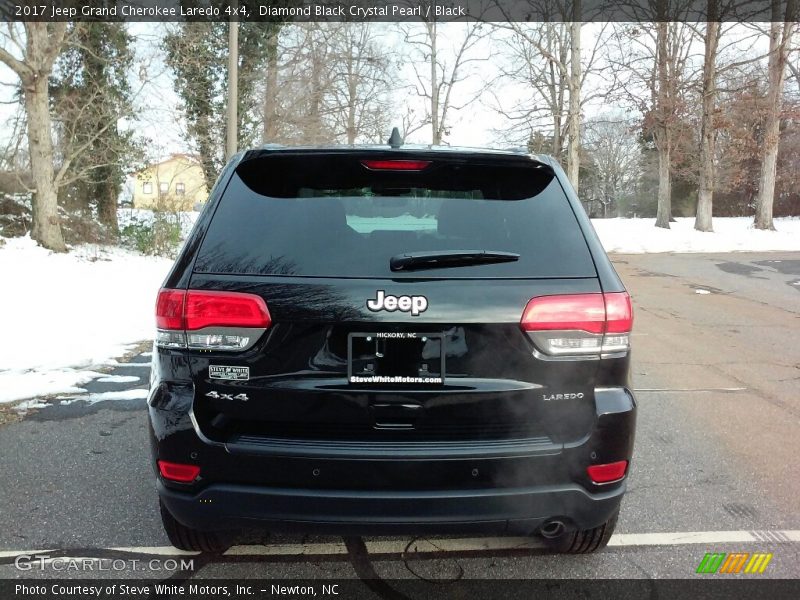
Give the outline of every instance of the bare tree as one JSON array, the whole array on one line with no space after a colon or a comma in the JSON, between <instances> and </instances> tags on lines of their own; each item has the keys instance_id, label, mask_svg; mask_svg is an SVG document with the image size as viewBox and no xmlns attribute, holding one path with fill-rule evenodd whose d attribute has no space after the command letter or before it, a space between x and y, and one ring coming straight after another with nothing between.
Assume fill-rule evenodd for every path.
<instances>
[{"instance_id":1,"label":"bare tree","mask_svg":"<svg viewBox=\"0 0 800 600\"><path fill-rule=\"evenodd\" d=\"M267 54L266 77L264 94L263 117L263 132L262 139L264 143L274 142L277 138L279 129L277 121L278 107L278 87L279 63L278 59L280 27L274 27L267 40Z\"/></svg>"},{"instance_id":2,"label":"bare tree","mask_svg":"<svg viewBox=\"0 0 800 600\"><path fill-rule=\"evenodd\" d=\"M480 96L485 86L481 86L477 92L468 95L462 102L456 103L457 89L471 74L471 68L477 63L488 60L488 53L478 54L478 45L488 34L488 28L481 22L439 24L432 9L430 18L424 18L421 26L405 26L402 31L406 42L416 49L416 55L411 63L415 76L415 90L417 95L426 101L426 113L423 121L431 127L431 144L440 145L448 133L449 118L452 112L460 110ZM445 29L453 48L452 53L444 52L439 45ZM437 0L426 0L433 7L437 4ZM421 64L426 64L426 70L422 71Z\"/></svg>"},{"instance_id":3,"label":"bare tree","mask_svg":"<svg viewBox=\"0 0 800 600\"><path fill-rule=\"evenodd\" d=\"M541 13L548 22L524 23L511 21L493 24L496 29L509 31L512 36L498 40L502 50L508 59L508 67L503 68L502 77L526 85L529 95L528 102L511 106L495 92L495 108L511 122L524 124L526 133L531 138L542 138L541 128L550 133L549 153L559 157L566 153L567 174L575 189L579 189L582 108L588 102L607 95L615 87L613 71L604 72L603 83L594 80L591 93L584 93L587 78L594 77L607 70L601 61L602 48L606 39L604 26L594 37L594 42L586 56L582 57L582 0L557 3L546 9L536 0L531 0L531 5L542 11L556 11Z\"/></svg>"},{"instance_id":4,"label":"bare tree","mask_svg":"<svg viewBox=\"0 0 800 600\"><path fill-rule=\"evenodd\" d=\"M227 89L226 132L226 160L230 160L238 149L238 131L239 127L238 108L239 101L238 84L239 76L238 72L239 60L239 21L231 18L228 25ZM237 1L233 6L239 6Z\"/></svg>"},{"instance_id":5,"label":"bare tree","mask_svg":"<svg viewBox=\"0 0 800 600\"><path fill-rule=\"evenodd\" d=\"M582 81L581 72L581 0L573 0L573 10L572 19L569 25L570 31L570 59L569 63L570 71L568 82L569 98L568 113L568 135L567 174L577 195L579 188L580 148L581 106L581 85Z\"/></svg>"},{"instance_id":6,"label":"bare tree","mask_svg":"<svg viewBox=\"0 0 800 600\"><path fill-rule=\"evenodd\" d=\"M66 248L59 219L53 161L52 123L50 111L48 82L54 62L64 45L68 23L24 22L25 41L20 40L18 24L8 23L3 38L3 44L0 48L0 60L15 72L21 83L27 120L28 143L34 192L32 204L33 216L32 238L44 247L59 252L65 252Z\"/></svg>"},{"instance_id":7,"label":"bare tree","mask_svg":"<svg viewBox=\"0 0 800 600\"><path fill-rule=\"evenodd\" d=\"M378 46L373 26L368 23L348 23L337 26L331 39L333 59L329 67L333 73L329 100L334 129L339 136L343 131L345 143L352 144L359 140L377 141L383 137L387 129L388 93L391 86L390 76L391 62Z\"/></svg>"},{"instance_id":8,"label":"bare tree","mask_svg":"<svg viewBox=\"0 0 800 600\"><path fill-rule=\"evenodd\" d=\"M738 7L735 0L707 0L705 28L698 32L704 46L704 54L700 93L701 99L700 151L699 160L698 197L695 224L695 230L709 232L713 231L712 215L713 211L713 196L716 185L716 140L720 129L716 117L719 92L717 78L731 71L760 60L765 57L757 55L752 47L746 48L748 38L737 35L726 44L721 45L722 40L736 25L724 29L721 22ZM726 61L724 57L726 48L732 50L732 56ZM756 36L746 36L751 39Z\"/></svg>"},{"instance_id":9,"label":"bare tree","mask_svg":"<svg viewBox=\"0 0 800 600\"><path fill-rule=\"evenodd\" d=\"M701 140L700 149L700 167L698 191L698 198L695 223L695 230L707 232L713 231L712 220L712 208L714 185L715 153L715 140L716 130L714 122L714 117L716 94L716 66L717 50L720 38L720 23L716 20L718 16L718 9L717 0L708 0L707 8L708 12L708 20L704 34L704 58L702 92Z\"/></svg>"},{"instance_id":10,"label":"bare tree","mask_svg":"<svg viewBox=\"0 0 800 600\"><path fill-rule=\"evenodd\" d=\"M529 95L528 100L520 103L514 102L511 106L493 90L496 110L514 125L509 128L512 133L520 129L528 139L534 131L538 133L547 132L537 137L550 138L547 152L557 157L562 155L566 134L564 126L568 88L568 63L569 49L568 28L562 23L510 23L495 24L495 27L511 29L512 34L509 38L500 40L501 53L507 57L509 66L502 68L501 77L523 85ZM510 139L509 141L520 143L521 139Z\"/></svg>"},{"instance_id":11,"label":"bare tree","mask_svg":"<svg viewBox=\"0 0 800 600\"><path fill-rule=\"evenodd\" d=\"M275 138L271 140L284 143L317 144L334 142L335 133L331 124L330 104L326 100L331 88L334 75L331 66L334 56L331 39L338 24L320 23L297 23L286 27L279 46L280 61L278 66L275 123Z\"/></svg>"},{"instance_id":12,"label":"bare tree","mask_svg":"<svg viewBox=\"0 0 800 600\"><path fill-rule=\"evenodd\" d=\"M603 218L607 217L610 210L618 207L621 199L631 197L639 175L639 163L641 156L641 149L634 134L635 126L632 122L613 115L601 115L586 121L582 137L587 159L587 168L591 174L586 180L584 197L589 200L593 200L601 204Z\"/></svg>"},{"instance_id":13,"label":"bare tree","mask_svg":"<svg viewBox=\"0 0 800 600\"><path fill-rule=\"evenodd\" d=\"M670 6L670 0L656 0L657 21L653 23L621 24L616 26L616 56L613 61L623 81L622 90L634 107L644 115L643 129L651 138L658 155L658 204L656 222L657 227L668 228L671 217L672 169L672 156L675 140L675 128L679 120L679 113L684 110L683 97L688 87L686 67L692 48L692 30L688 23L681 21L667 21L667 15L674 15L677 8Z\"/></svg>"},{"instance_id":14,"label":"bare tree","mask_svg":"<svg viewBox=\"0 0 800 600\"><path fill-rule=\"evenodd\" d=\"M394 88L392 74L396 66L379 42L381 32L376 25L368 23L296 23L284 26L278 43L275 64L268 67L275 77L266 81L265 126L269 128L269 142L313 144L343 142L349 144L382 140L386 134L390 104L389 92Z\"/></svg>"},{"instance_id":15,"label":"bare tree","mask_svg":"<svg viewBox=\"0 0 800 600\"><path fill-rule=\"evenodd\" d=\"M795 0L785 0L785 12L781 14L781 0L771 0L771 16L768 71L767 113L764 126L765 132L762 150L762 160L759 190L757 198L754 225L756 229L774 230L773 215L773 205L775 189L778 150L780 138L780 121L784 80L791 37L796 28L797 23L793 21L796 17L796 7Z\"/></svg>"},{"instance_id":16,"label":"bare tree","mask_svg":"<svg viewBox=\"0 0 800 600\"><path fill-rule=\"evenodd\" d=\"M655 143L658 150L659 179L658 202L656 221L656 227L668 228L671 215L671 166L672 134L671 119L674 115L676 96L674 72L670 72L671 61L668 52L669 44L670 24L665 21L659 21L656 25L656 73L654 95L655 120L654 135Z\"/></svg>"}]
</instances>

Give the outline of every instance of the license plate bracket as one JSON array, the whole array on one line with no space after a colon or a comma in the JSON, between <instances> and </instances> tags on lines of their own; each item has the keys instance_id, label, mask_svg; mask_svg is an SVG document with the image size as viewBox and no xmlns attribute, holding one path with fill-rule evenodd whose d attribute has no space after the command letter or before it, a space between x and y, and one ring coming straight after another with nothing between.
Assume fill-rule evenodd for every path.
<instances>
[{"instance_id":1,"label":"license plate bracket","mask_svg":"<svg viewBox=\"0 0 800 600\"><path fill-rule=\"evenodd\" d=\"M391 332L357 332L348 334L348 381L352 384L366 384L396 386L443 385L445 376L445 336L441 333Z\"/></svg>"}]
</instances>

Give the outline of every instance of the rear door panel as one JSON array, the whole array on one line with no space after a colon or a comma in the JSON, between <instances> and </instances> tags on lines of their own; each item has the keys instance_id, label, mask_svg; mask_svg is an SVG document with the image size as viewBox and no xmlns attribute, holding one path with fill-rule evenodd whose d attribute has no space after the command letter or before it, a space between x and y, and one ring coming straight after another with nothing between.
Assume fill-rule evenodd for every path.
<instances>
[{"instance_id":1,"label":"rear door panel","mask_svg":"<svg viewBox=\"0 0 800 600\"><path fill-rule=\"evenodd\" d=\"M518 324L524 308L530 297L563 293L600 292L597 279L517 280L382 280L213 275L195 274L190 284L193 289L225 289L260 294L267 302L274 324L254 348L244 353L192 353L190 361L196 388L195 413L206 434L221 441L240 434L303 438L438 439L504 438L543 435L562 440L578 439L588 431L593 418L593 392L597 360L548 360L535 357L532 344ZM369 332L418 334L437 333L444 339L445 368L443 385L356 383L348 381L348 337ZM368 310L367 300L375 298L378 289L395 296L425 296L428 308L420 314ZM209 377L209 366L247 366L248 380L223 380ZM575 398L557 401L545 399L560 394L575 394Z\"/></svg>"}]
</instances>

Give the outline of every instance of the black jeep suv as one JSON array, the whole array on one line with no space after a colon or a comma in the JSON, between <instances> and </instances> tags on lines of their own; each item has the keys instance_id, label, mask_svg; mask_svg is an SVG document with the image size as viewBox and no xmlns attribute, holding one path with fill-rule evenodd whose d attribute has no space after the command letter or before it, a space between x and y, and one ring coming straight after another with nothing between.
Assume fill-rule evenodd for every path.
<instances>
[{"instance_id":1,"label":"black jeep suv","mask_svg":"<svg viewBox=\"0 0 800 600\"><path fill-rule=\"evenodd\" d=\"M172 543L182 549L219 551L228 531L244 528L359 534L474 532L541 535L561 552L590 552L605 546L614 528L632 455L636 404L629 386L631 302L562 169L553 159L521 153L394 145L390 146L303 148L269 146L240 153L223 170L204 209L158 295L149 410L153 457L164 525Z\"/></svg>"}]
</instances>

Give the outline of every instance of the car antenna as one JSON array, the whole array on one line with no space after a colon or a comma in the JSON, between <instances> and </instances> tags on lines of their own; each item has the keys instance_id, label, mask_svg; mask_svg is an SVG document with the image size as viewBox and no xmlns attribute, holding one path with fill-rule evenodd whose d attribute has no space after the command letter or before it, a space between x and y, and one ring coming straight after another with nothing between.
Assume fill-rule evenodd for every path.
<instances>
[{"instance_id":1,"label":"car antenna","mask_svg":"<svg viewBox=\"0 0 800 600\"><path fill-rule=\"evenodd\" d=\"M391 134L390 138L388 139L388 143L390 147L396 149L401 147L403 143L403 139L401 138L400 133L397 127L394 127Z\"/></svg>"}]
</instances>

